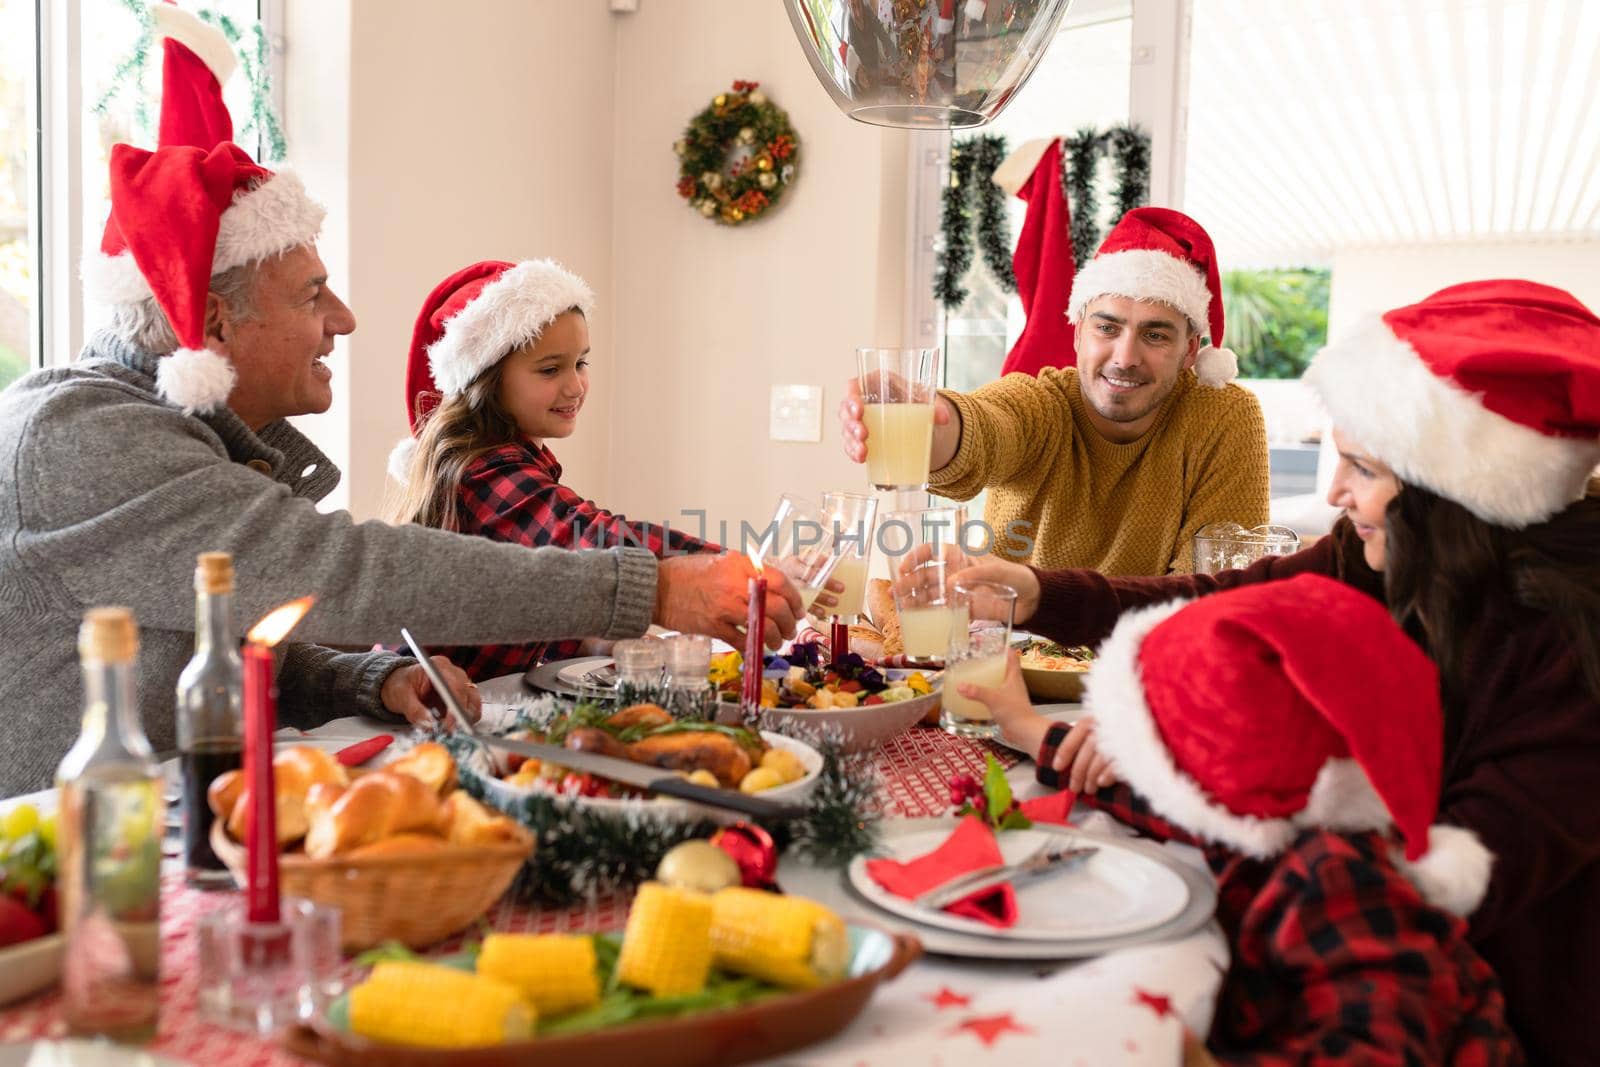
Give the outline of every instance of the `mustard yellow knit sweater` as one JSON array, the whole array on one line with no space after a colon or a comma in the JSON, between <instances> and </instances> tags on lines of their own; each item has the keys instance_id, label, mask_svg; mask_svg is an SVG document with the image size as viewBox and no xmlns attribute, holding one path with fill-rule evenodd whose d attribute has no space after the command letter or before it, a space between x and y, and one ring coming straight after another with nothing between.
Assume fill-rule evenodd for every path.
<instances>
[{"instance_id":1,"label":"mustard yellow knit sweater","mask_svg":"<svg viewBox=\"0 0 1600 1067\"><path fill-rule=\"evenodd\" d=\"M1268 521L1269 464L1263 416L1255 395L1234 384L1218 389L1201 386L1191 371L1184 371L1151 429L1135 441L1121 445L1104 439L1088 420L1075 369L1045 369L1037 378L1013 373L970 394L943 393L960 411L963 432L956 457L930 477L930 490L963 501L989 488L985 517L996 535L995 552L1045 568L1090 568L1115 576L1157 575L1191 569L1192 536L1211 521L1234 521L1248 528Z\"/></svg>"}]
</instances>

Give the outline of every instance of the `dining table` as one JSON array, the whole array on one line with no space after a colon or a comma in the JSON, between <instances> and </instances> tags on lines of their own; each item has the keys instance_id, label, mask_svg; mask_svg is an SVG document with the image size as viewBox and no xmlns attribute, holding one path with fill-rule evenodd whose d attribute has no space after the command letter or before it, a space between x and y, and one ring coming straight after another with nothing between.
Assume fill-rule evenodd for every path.
<instances>
[{"instance_id":1,"label":"dining table","mask_svg":"<svg viewBox=\"0 0 1600 1067\"><path fill-rule=\"evenodd\" d=\"M769 1062L834 1067L983 1064L1101 1067L1111 1064L1175 1065L1182 1062L1185 1034L1206 1034L1229 958L1224 937L1213 919L1175 940L1142 944L1086 959L1033 961L928 954L878 989L864 1011L844 1030L831 1038ZM187 887L175 857L168 858L162 884L160 1021L157 1035L140 1049L154 1057L96 1062L226 1064L236 1067L287 1067L306 1063L270 1037L236 1031L200 1017L195 923L238 895ZM884 823L950 815L950 780L959 774L982 778L989 756L1002 765L1019 798L1044 794L1026 757L1000 743L958 736L921 725L890 738L870 756ZM563 907L528 905L503 897L485 917L489 928L501 932L620 931L627 917L631 895L615 892ZM0 1008L0 1046L66 1036L61 995L55 989ZM280 730L280 736L316 738L326 743L352 743L395 728L364 719L337 719L307 733ZM1130 832L1079 803L1071 812L1071 825L1104 833ZM1161 847L1209 880L1200 852L1171 842ZM812 884L843 877L837 872L793 869L793 876ZM441 956L461 948L462 934L426 951ZM1040 705L1046 715L1071 718L1076 705ZM0 801L0 811L24 799L50 807L49 793ZM362 969L350 961L345 980L356 981Z\"/></svg>"}]
</instances>

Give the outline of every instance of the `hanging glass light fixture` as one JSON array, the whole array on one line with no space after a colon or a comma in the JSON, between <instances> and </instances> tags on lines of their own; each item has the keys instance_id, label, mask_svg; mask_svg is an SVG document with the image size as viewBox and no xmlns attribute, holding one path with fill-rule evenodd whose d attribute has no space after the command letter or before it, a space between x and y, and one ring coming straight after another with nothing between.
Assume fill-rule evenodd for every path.
<instances>
[{"instance_id":1,"label":"hanging glass light fixture","mask_svg":"<svg viewBox=\"0 0 1600 1067\"><path fill-rule=\"evenodd\" d=\"M961 128L981 125L996 117L1029 77L1054 35L1071 0L783 0L788 16L817 76L841 110L854 119L880 125L914 128Z\"/></svg>"}]
</instances>

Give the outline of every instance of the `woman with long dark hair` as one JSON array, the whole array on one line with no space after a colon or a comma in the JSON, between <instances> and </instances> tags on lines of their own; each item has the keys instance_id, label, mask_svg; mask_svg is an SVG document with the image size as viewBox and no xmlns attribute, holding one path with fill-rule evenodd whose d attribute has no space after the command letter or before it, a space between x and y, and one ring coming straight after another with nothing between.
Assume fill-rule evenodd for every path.
<instances>
[{"instance_id":1,"label":"woman with long dark hair","mask_svg":"<svg viewBox=\"0 0 1600 1067\"><path fill-rule=\"evenodd\" d=\"M1098 643L1123 612L1145 605L1309 572L1334 576L1378 599L1438 665L1445 727L1441 819L1474 830L1496 858L1488 893L1469 919L1471 940L1502 978L1511 1019L1533 1063L1594 1063L1591 1017L1600 1004L1600 587L1600 483L1591 479L1600 457L1600 318L1564 291L1523 281L1487 281L1456 286L1383 316L1350 339L1320 352L1306 376L1332 415L1340 458L1329 501L1345 511L1329 536L1293 556L1267 559L1239 572L1140 579L985 562L965 572L1018 586L1018 623L1064 644ZM1116 707L1096 707L1069 732L1032 712L1014 669L1001 689L971 693L989 703L1007 735L1038 754L1041 780L1087 791L1111 786L1117 771L1094 749L1092 716L1116 715Z\"/></svg>"}]
</instances>

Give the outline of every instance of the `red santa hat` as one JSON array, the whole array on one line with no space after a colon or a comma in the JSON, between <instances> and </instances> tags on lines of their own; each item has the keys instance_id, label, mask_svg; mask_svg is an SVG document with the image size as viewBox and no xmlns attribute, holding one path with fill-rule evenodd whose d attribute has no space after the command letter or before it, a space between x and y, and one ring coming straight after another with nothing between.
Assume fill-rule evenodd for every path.
<instances>
[{"instance_id":1,"label":"red santa hat","mask_svg":"<svg viewBox=\"0 0 1600 1067\"><path fill-rule=\"evenodd\" d=\"M1486 890L1492 858L1471 831L1434 824L1441 779L1443 727L1436 668L1375 600L1325 576L1307 575L1128 612L1103 644L1086 686L1085 707L1095 718L1097 743L1119 774L1167 820L1202 837L1261 859L1283 852L1305 827L1358 831L1394 828L1405 841L1400 866L1430 902L1461 915L1471 914Z\"/></svg>"},{"instance_id":2,"label":"red santa hat","mask_svg":"<svg viewBox=\"0 0 1600 1067\"><path fill-rule=\"evenodd\" d=\"M406 481L415 450L416 433L440 396L454 396L512 351L536 340L558 316L575 308L587 318L593 314L594 295L585 282L552 259L519 262L480 261L447 276L427 297L415 323L405 379L406 411L412 435L398 443L391 453L388 468L395 480Z\"/></svg>"},{"instance_id":3,"label":"red santa hat","mask_svg":"<svg viewBox=\"0 0 1600 1067\"><path fill-rule=\"evenodd\" d=\"M106 304L129 304L153 297L168 319L181 347L158 364L157 388L165 398L192 412L223 405L237 378L227 359L204 348L205 308L210 276L291 250L315 240L325 213L294 174L261 167L242 149L223 138L232 134L220 87L233 69L232 50L219 32L170 4L157 4L153 11L159 32L165 34L160 146L153 152L125 144L113 145L110 161L110 212L98 252L85 253L81 269L87 297Z\"/></svg>"},{"instance_id":4,"label":"red santa hat","mask_svg":"<svg viewBox=\"0 0 1600 1067\"><path fill-rule=\"evenodd\" d=\"M1337 425L1402 479L1451 499L1487 522L1516 529L1547 520L1584 495L1588 478L1600 459L1600 318L1566 291L1523 280L1487 280L1451 286L1415 304L1374 317L1346 338L1320 351L1305 374Z\"/></svg>"},{"instance_id":5,"label":"red santa hat","mask_svg":"<svg viewBox=\"0 0 1600 1067\"><path fill-rule=\"evenodd\" d=\"M1224 318L1220 277L1215 251L1209 236L1197 222L1180 212L1164 208L1143 207L1129 210L1107 235L1093 259L1086 263L1074 279L1067 313L1070 323L1079 326L1086 306L1101 296L1110 295L1165 304L1184 314L1198 332L1206 333L1209 343L1200 349L1194 370L1202 383L1219 389L1237 377L1237 361L1233 351L1223 348Z\"/></svg>"}]
</instances>

